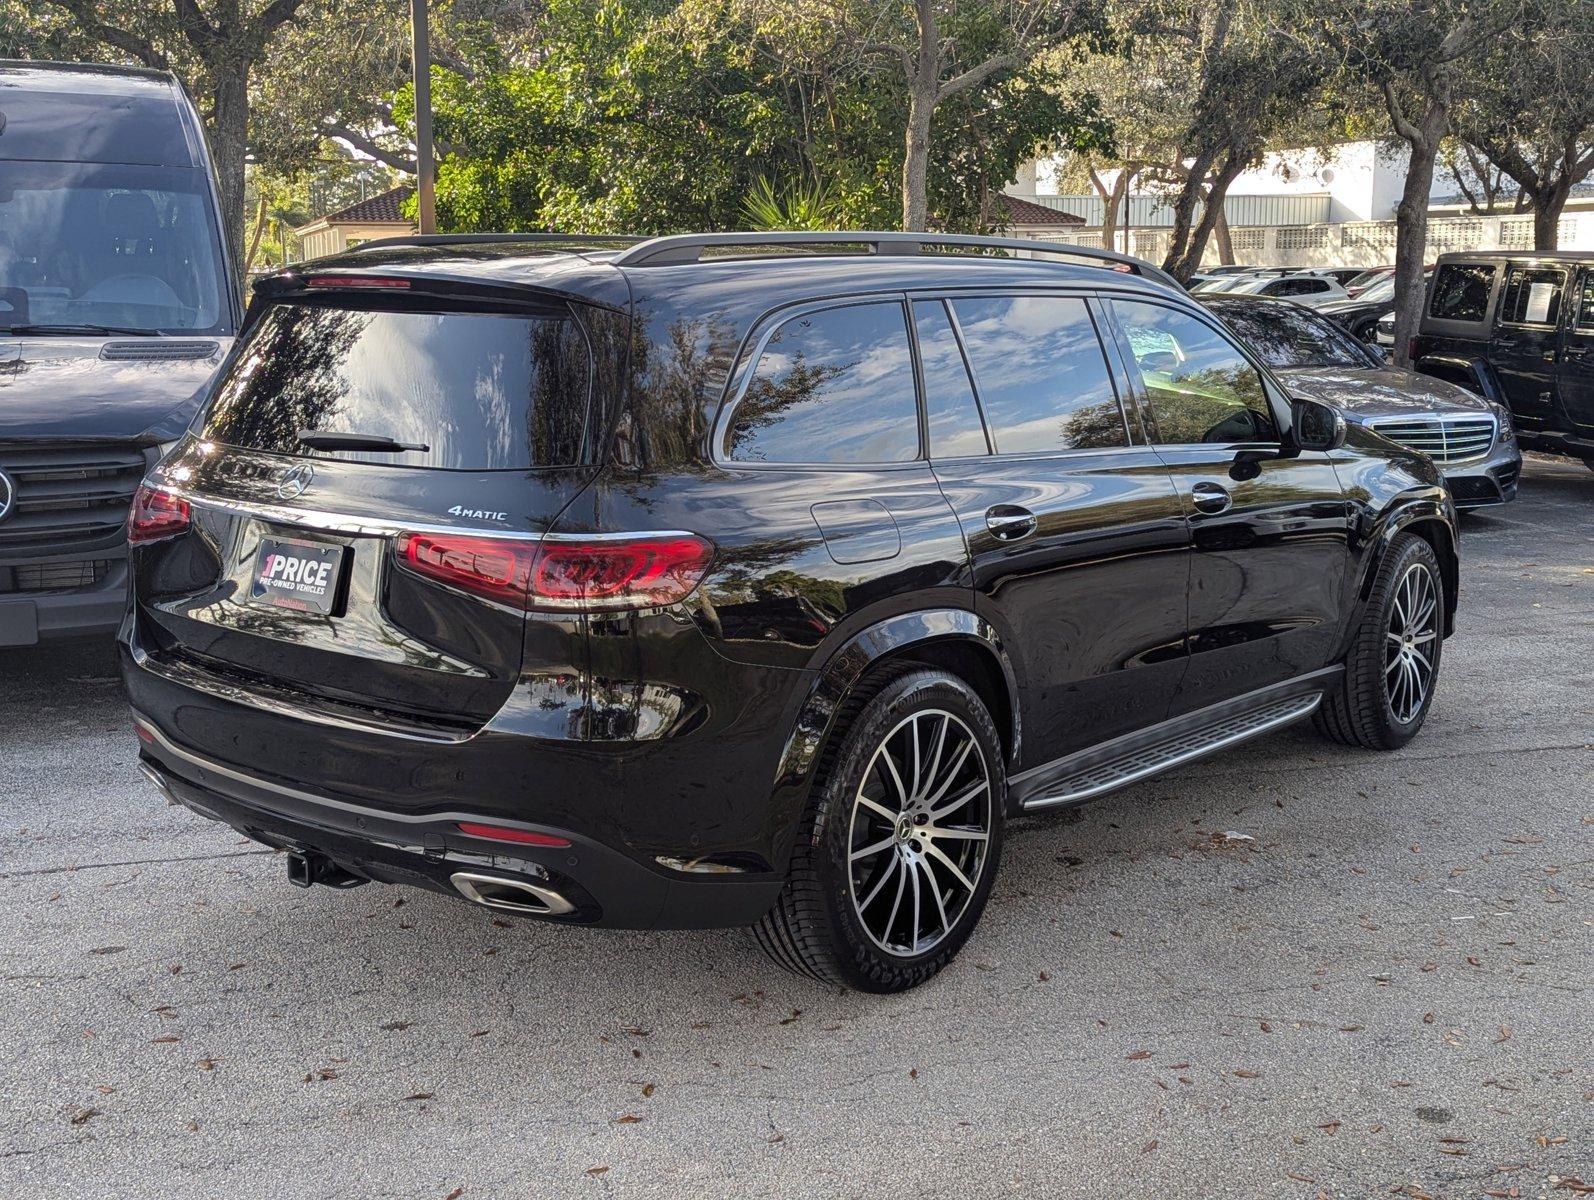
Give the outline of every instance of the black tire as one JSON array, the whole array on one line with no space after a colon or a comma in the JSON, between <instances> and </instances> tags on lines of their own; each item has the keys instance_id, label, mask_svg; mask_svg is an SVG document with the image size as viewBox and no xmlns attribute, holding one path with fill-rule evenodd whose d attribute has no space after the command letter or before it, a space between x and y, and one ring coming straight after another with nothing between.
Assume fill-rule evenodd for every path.
<instances>
[{"instance_id":1,"label":"black tire","mask_svg":"<svg viewBox=\"0 0 1594 1200\"><path fill-rule=\"evenodd\" d=\"M985 706L967 683L949 674L912 663L888 667L859 684L839 715L837 731L823 755L810 801L801 820L787 884L773 908L754 927L755 938L778 965L821 981L879 994L914 988L939 972L964 944L983 912L1001 858L1006 778L998 733ZM911 738L921 734L923 773L931 782L924 790L906 768L907 783L891 784L889 773L899 751L906 767ZM982 811L977 796L962 808L947 808L960 796L980 787L973 771L983 771L987 797ZM914 915L899 909L913 881ZM962 766L951 765L966 737L969 747ZM890 801L894 822L882 815L880 801ZM943 777L946 785L940 798L929 794ZM897 889L889 915L884 915L893 886ZM941 729L941 746L931 746ZM933 895L941 911L928 905ZM877 755L893 758L889 767Z\"/></svg>"},{"instance_id":2,"label":"black tire","mask_svg":"<svg viewBox=\"0 0 1594 1200\"><path fill-rule=\"evenodd\" d=\"M1339 682L1326 694L1313 719L1322 735L1341 744L1381 750L1395 750L1410 741L1422 727L1436 691L1442 654L1445 612L1444 577L1431 544L1410 533L1396 537L1381 563L1359 628L1356 632ZM1393 635L1404 604L1410 602L1400 589L1413 571L1425 572L1433 607L1429 640L1417 641L1423 634L1414 634L1411 645L1418 650L1431 648L1429 674L1419 702L1400 680L1404 667L1391 664L1392 658L1407 657L1416 672L1418 661L1399 649ZM1427 602L1416 606L1419 616Z\"/></svg>"}]
</instances>

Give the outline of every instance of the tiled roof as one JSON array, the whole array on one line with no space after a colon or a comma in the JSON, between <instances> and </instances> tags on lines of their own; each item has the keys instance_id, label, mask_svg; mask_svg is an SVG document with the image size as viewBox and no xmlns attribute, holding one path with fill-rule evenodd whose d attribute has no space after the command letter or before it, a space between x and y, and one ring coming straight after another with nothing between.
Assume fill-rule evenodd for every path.
<instances>
[{"instance_id":1,"label":"tiled roof","mask_svg":"<svg viewBox=\"0 0 1594 1200\"><path fill-rule=\"evenodd\" d=\"M330 223L409 222L399 207L415 192L413 185L402 185L377 194L328 214L324 219Z\"/></svg>"},{"instance_id":2,"label":"tiled roof","mask_svg":"<svg viewBox=\"0 0 1594 1200\"><path fill-rule=\"evenodd\" d=\"M1020 225L1084 225L1086 221L1082 217L1003 193L1000 197L1010 223Z\"/></svg>"}]
</instances>

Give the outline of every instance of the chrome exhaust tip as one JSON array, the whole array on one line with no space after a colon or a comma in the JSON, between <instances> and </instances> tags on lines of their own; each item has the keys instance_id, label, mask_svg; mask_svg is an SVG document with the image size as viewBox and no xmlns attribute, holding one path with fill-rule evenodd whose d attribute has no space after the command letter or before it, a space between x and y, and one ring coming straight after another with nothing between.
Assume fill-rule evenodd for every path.
<instances>
[{"instance_id":1,"label":"chrome exhaust tip","mask_svg":"<svg viewBox=\"0 0 1594 1200\"><path fill-rule=\"evenodd\" d=\"M181 805L181 801L176 797L163 773L149 763L141 761L138 765L141 772L144 776L160 793L169 805Z\"/></svg>"},{"instance_id":2,"label":"chrome exhaust tip","mask_svg":"<svg viewBox=\"0 0 1594 1200\"><path fill-rule=\"evenodd\" d=\"M548 916L561 915L574 911L574 905L556 891L524 881L469 872L456 872L451 877L451 884L468 900L490 908L525 915Z\"/></svg>"}]
</instances>

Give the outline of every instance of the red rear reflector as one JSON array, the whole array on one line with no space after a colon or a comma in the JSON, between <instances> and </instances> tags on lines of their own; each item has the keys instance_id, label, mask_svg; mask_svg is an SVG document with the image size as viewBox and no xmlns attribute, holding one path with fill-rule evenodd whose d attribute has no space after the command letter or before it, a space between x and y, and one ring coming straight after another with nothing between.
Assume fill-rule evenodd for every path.
<instances>
[{"instance_id":1,"label":"red rear reflector","mask_svg":"<svg viewBox=\"0 0 1594 1200\"><path fill-rule=\"evenodd\" d=\"M352 288L375 289L408 289L411 285L410 280L397 278L351 275L314 275L305 280L308 288L336 288L343 289Z\"/></svg>"},{"instance_id":2,"label":"red rear reflector","mask_svg":"<svg viewBox=\"0 0 1594 1200\"><path fill-rule=\"evenodd\" d=\"M155 737L152 731L141 724L135 723L134 725L135 733L141 742L151 745L155 744Z\"/></svg>"},{"instance_id":3,"label":"red rear reflector","mask_svg":"<svg viewBox=\"0 0 1594 1200\"><path fill-rule=\"evenodd\" d=\"M185 532L191 527L190 503L175 494L141 484L134 497L128 519L128 543L138 545L176 536Z\"/></svg>"},{"instance_id":4,"label":"red rear reflector","mask_svg":"<svg viewBox=\"0 0 1594 1200\"><path fill-rule=\"evenodd\" d=\"M507 842L554 848L569 848L572 844L569 839L525 830L482 823L458 822L457 827L461 832L474 837Z\"/></svg>"},{"instance_id":5,"label":"red rear reflector","mask_svg":"<svg viewBox=\"0 0 1594 1200\"><path fill-rule=\"evenodd\" d=\"M535 542L450 533L403 533L395 544L400 561L411 570L475 594L533 611L615 611L667 606L686 598L699 584L712 559L713 547L704 539L690 534L646 535Z\"/></svg>"}]
</instances>

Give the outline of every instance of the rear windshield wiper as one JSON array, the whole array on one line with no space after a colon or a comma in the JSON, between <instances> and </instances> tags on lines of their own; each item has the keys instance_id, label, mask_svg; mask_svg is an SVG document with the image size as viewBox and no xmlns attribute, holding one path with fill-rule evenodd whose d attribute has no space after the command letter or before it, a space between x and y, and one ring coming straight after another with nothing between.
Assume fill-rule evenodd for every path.
<instances>
[{"instance_id":1,"label":"rear windshield wiper","mask_svg":"<svg viewBox=\"0 0 1594 1200\"><path fill-rule=\"evenodd\" d=\"M43 336L97 335L102 336L160 336L162 331L150 328L125 327L86 323L34 323L0 327L0 333Z\"/></svg>"},{"instance_id":2,"label":"rear windshield wiper","mask_svg":"<svg viewBox=\"0 0 1594 1200\"><path fill-rule=\"evenodd\" d=\"M430 448L427 444L400 442L386 435L349 432L333 432L299 429L296 435L299 442L312 448L326 450L351 450L385 452L428 452Z\"/></svg>"}]
</instances>

